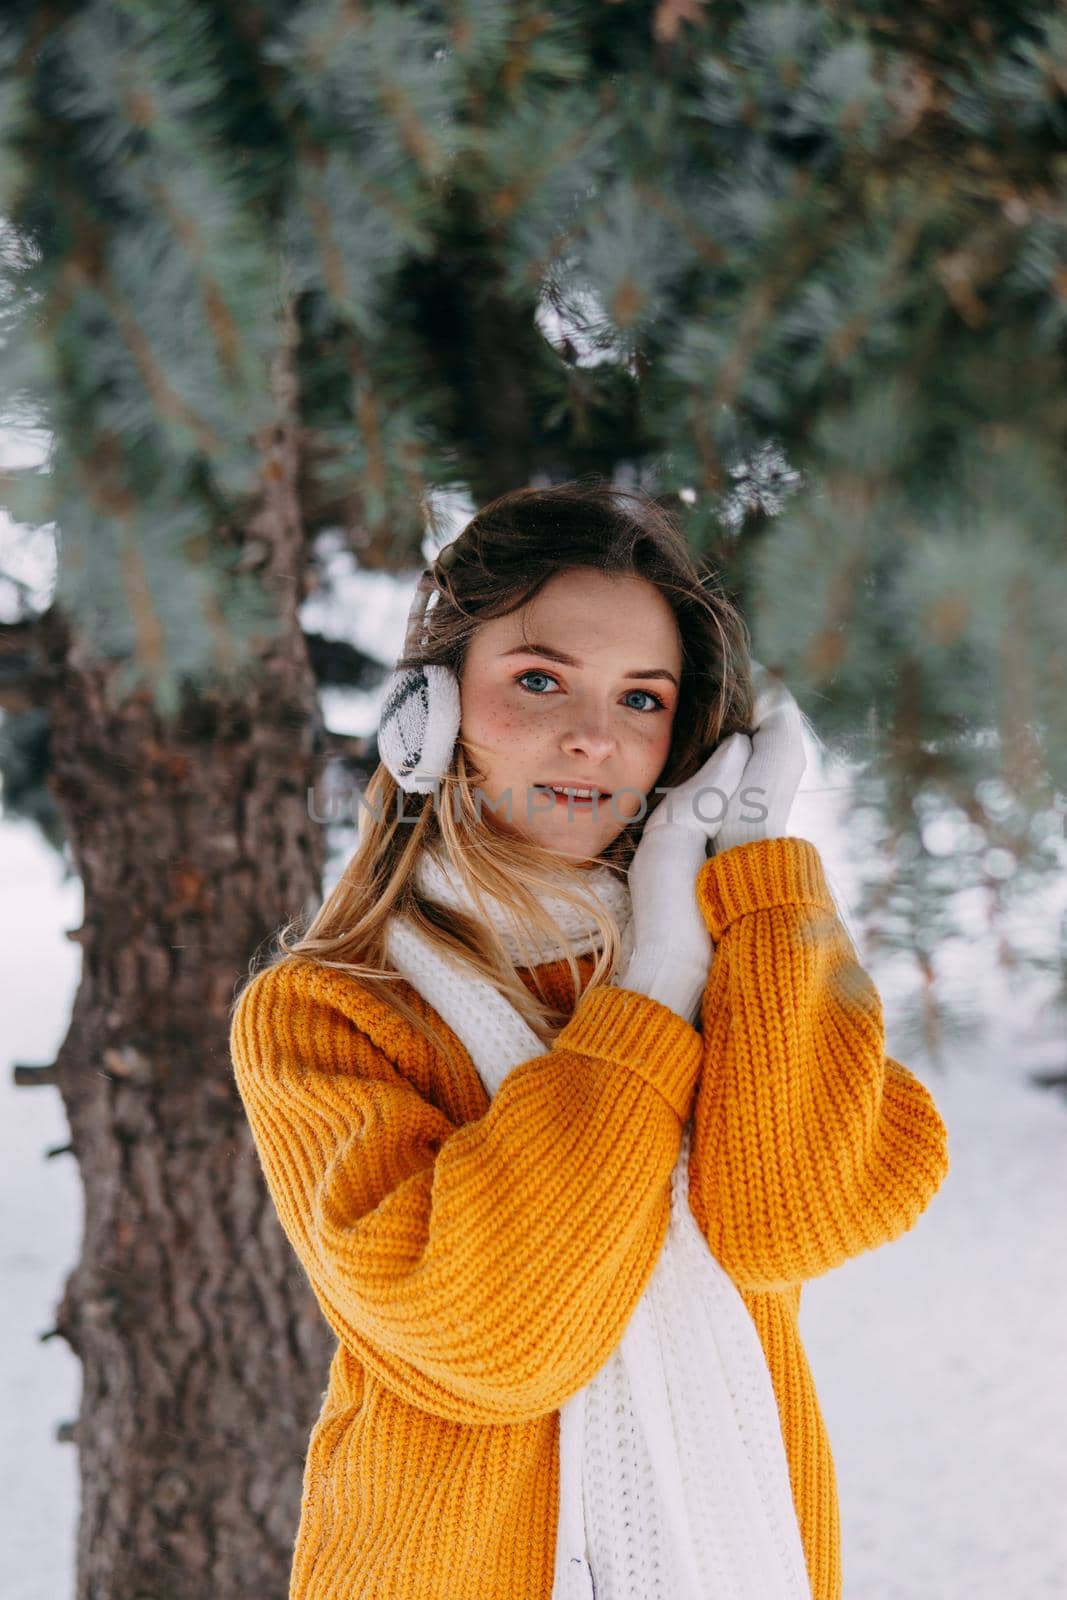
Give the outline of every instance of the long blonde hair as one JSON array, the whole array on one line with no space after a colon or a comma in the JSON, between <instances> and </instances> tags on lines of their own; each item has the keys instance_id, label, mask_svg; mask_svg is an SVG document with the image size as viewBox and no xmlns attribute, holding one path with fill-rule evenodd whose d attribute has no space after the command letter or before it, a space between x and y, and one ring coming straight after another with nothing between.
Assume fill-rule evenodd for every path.
<instances>
[{"instance_id":1,"label":"long blonde hair","mask_svg":"<svg viewBox=\"0 0 1067 1600\"><path fill-rule=\"evenodd\" d=\"M749 725L754 703L747 626L722 590L714 570L698 564L673 513L646 493L621 489L592 475L548 488L524 488L504 494L481 508L432 567L434 588L417 653L402 656L397 666L446 665L459 677L469 642L481 622L519 610L555 575L577 566L644 578L656 587L672 607L682 641L682 670L670 752L658 785L672 788L697 772L722 738ZM444 952L451 952L508 998L547 1047L570 1013L553 1005L534 969L535 995L522 980L491 921L440 906L420 896L413 877L421 850L430 849L457 872L476 905L481 892L497 899L514 915L516 929L533 930L563 947L575 999L584 991L572 946L539 899L545 891L588 908L589 889L583 864L505 830L490 810L476 804L474 789L482 777L461 737L436 795L404 793L383 763L378 765L362 793L357 847L338 880L303 932L299 916L276 932L277 948L267 965L298 956L346 973L408 1020L432 1045L449 1053L423 1005L409 1003L385 957L387 920L396 913L408 918ZM616 919L599 899L593 910L601 947L584 989L610 981L621 949ZM595 862L624 875L648 816L662 797L649 796L646 816L629 822Z\"/></svg>"}]
</instances>

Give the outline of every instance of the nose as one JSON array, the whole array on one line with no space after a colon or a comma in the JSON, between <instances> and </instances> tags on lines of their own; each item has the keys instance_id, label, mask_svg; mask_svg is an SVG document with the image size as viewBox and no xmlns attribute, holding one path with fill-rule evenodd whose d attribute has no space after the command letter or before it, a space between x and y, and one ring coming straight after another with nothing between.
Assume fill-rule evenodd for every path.
<instances>
[{"instance_id":1,"label":"nose","mask_svg":"<svg viewBox=\"0 0 1067 1600\"><path fill-rule=\"evenodd\" d=\"M591 762L601 762L609 758L616 751L616 738L606 727L602 719L594 712L589 712L561 738L560 745L562 751L569 755L579 755Z\"/></svg>"}]
</instances>

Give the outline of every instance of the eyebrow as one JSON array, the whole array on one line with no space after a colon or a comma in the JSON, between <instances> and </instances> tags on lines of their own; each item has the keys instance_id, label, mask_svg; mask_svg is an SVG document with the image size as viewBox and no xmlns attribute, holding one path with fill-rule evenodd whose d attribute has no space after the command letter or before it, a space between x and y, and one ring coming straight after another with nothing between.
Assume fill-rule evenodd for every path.
<instances>
[{"instance_id":1,"label":"eyebrow","mask_svg":"<svg viewBox=\"0 0 1067 1600\"><path fill-rule=\"evenodd\" d=\"M582 663L575 657L547 644L529 643L513 647L501 653L501 659L520 654L532 654L573 667L581 667ZM641 679L657 679L668 680L678 689L678 680L673 673L665 669L633 670L623 675L626 680Z\"/></svg>"}]
</instances>

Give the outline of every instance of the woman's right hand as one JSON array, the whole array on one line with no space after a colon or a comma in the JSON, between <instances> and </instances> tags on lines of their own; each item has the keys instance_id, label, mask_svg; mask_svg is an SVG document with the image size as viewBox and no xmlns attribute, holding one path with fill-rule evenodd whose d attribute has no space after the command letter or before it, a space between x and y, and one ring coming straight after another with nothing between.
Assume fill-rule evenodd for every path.
<instances>
[{"instance_id":1,"label":"woman's right hand","mask_svg":"<svg viewBox=\"0 0 1067 1600\"><path fill-rule=\"evenodd\" d=\"M693 777L667 792L646 823L628 871L633 920L633 951L624 973L617 978L618 985L656 998L691 1022L698 1008L709 972L713 945L695 895L695 880L751 756L752 740L740 732L727 736Z\"/></svg>"}]
</instances>

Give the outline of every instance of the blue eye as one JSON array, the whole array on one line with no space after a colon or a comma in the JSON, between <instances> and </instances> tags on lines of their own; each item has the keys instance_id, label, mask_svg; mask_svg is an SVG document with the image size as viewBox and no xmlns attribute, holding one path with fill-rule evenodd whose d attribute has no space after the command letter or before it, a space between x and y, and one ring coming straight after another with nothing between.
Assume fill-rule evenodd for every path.
<instances>
[{"instance_id":1,"label":"blue eye","mask_svg":"<svg viewBox=\"0 0 1067 1600\"><path fill-rule=\"evenodd\" d=\"M528 689L526 685L522 683L522 678L537 677L547 679L550 681L557 681L552 679L550 674L544 672L538 669L530 669L519 675L515 681L529 693L537 694L537 691Z\"/></svg>"},{"instance_id":2,"label":"blue eye","mask_svg":"<svg viewBox=\"0 0 1067 1600\"><path fill-rule=\"evenodd\" d=\"M652 709L665 709L665 702L657 695L651 691L640 689L627 692L630 693L643 695L652 700L654 704Z\"/></svg>"},{"instance_id":3,"label":"blue eye","mask_svg":"<svg viewBox=\"0 0 1067 1600\"><path fill-rule=\"evenodd\" d=\"M528 669L516 677L514 681L527 693L541 697L547 697L536 689L530 689L522 680L530 677L539 678L558 684L558 680L551 674L541 669ZM666 703L654 692L642 689L636 689L626 692L631 695L635 694L643 695L654 703L651 707L629 707L647 714L652 712L666 709Z\"/></svg>"}]
</instances>

